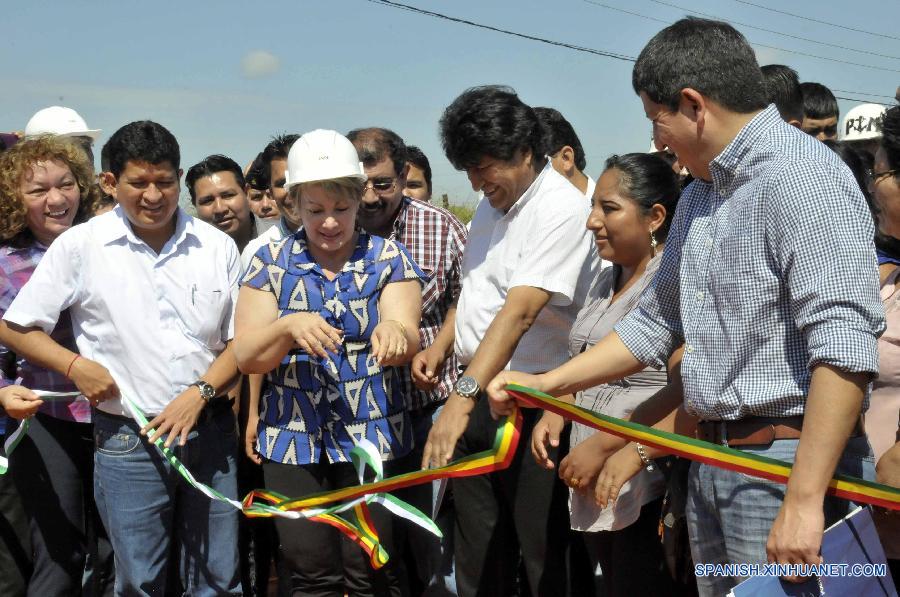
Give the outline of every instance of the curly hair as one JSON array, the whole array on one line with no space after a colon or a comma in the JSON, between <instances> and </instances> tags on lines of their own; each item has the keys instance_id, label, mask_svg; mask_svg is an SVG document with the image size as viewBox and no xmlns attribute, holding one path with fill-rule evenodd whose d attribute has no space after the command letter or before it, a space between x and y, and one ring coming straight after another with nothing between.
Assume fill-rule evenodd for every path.
<instances>
[{"instance_id":1,"label":"curly hair","mask_svg":"<svg viewBox=\"0 0 900 597\"><path fill-rule=\"evenodd\" d=\"M68 138L56 136L43 136L24 140L0 154L0 241L13 246L25 246L33 240L33 235L26 223L27 208L20 190L21 183L29 170L37 163L43 161L54 161L67 165L74 176L80 191L80 202L73 224L78 224L89 219L99 198L99 189L95 183L93 169L82 149Z\"/></svg>"}]
</instances>

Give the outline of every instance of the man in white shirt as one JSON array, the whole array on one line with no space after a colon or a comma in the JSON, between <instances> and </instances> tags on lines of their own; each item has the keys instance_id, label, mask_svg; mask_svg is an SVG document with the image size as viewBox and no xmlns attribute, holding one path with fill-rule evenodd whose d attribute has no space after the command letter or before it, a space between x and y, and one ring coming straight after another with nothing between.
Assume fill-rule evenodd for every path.
<instances>
[{"instance_id":1,"label":"man in white shirt","mask_svg":"<svg viewBox=\"0 0 900 597\"><path fill-rule=\"evenodd\" d=\"M468 89L446 109L440 123L443 145L450 163L467 174L475 191L485 192L473 218L462 266L462 287L455 318L455 353L464 371L433 427L424 450L423 466L439 466L450 460L491 448L498 424L491 417L481 389L494 375L507 368L546 371L568 360L568 332L599 270L599 261L585 223L591 207L582 194L549 164L544 133L536 114L508 88L491 86ZM540 468L521 445L510 469L497 473L453 481L457 518L455 539L457 588L461 596L480 594L514 595L520 553L532 596L567 594L565 556L568 527L567 490L551 471ZM526 410L521 437L529 437L539 412Z\"/></svg>"},{"instance_id":2,"label":"man in white shirt","mask_svg":"<svg viewBox=\"0 0 900 597\"><path fill-rule=\"evenodd\" d=\"M233 311L241 272L237 247L224 233L178 209L180 152L174 136L161 125L145 120L126 125L113 134L103 152L110 157L110 171L103 174L118 203L114 210L69 230L54 242L32 277L5 314L0 329L0 341L33 362L67 375L95 406L95 498L115 552L117 595L162 595L173 583L166 580L172 537L177 537L182 587L191 595L241 595L237 567L237 511L230 505L212 501L182 481L152 442L160 436L198 479L231 499L237 498L235 467L237 440L232 406L223 396L238 372L228 344L233 335ZM64 309L70 312L79 355L59 346L47 335ZM135 405L152 420L143 429L132 419L128 403Z\"/></svg>"},{"instance_id":3,"label":"man in white shirt","mask_svg":"<svg viewBox=\"0 0 900 597\"><path fill-rule=\"evenodd\" d=\"M199 219L212 225L229 235L235 242L239 251L246 247L250 240L259 236L260 231L259 222L252 212L246 191L246 181L239 165L227 156L215 154L205 158L188 169L184 180Z\"/></svg>"}]
</instances>

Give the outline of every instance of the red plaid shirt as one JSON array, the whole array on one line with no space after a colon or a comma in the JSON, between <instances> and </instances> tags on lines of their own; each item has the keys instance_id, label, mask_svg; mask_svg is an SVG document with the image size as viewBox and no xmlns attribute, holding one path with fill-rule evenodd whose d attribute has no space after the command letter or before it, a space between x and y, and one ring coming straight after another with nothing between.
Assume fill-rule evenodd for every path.
<instances>
[{"instance_id":1,"label":"red plaid shirt","mask_svg":"<svg viewBox=\"0 0 900 597\"><path fill-rule=\"evenodd\" d=\"M416 262L428 277L423 289L422 319L420 325L421 349L433 343L450 307L455 303L460 291L460 267L467 234L466 227L450 212L430 204L403 197L400 209L393 225L393 231L390 238L403 244ZM444 402L453 388L458 374L456 356L451 356L445 363L440 375L440 384L430 392L419 391L413 384L408 366L398 368L398 374L393 381L401 385L410 411L416 411L432 404Z\"/></svg>"}]
</instances>

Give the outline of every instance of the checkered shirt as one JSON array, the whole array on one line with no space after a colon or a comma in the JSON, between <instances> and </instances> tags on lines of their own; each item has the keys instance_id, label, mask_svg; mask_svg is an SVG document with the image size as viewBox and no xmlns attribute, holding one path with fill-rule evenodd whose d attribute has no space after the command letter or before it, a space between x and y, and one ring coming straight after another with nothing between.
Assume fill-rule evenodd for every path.
<instances>
[{"instance_id":1,"label":"checkered shirt","mask_svg":"<svg viewBox=\"0 0 900 597\"><path fill-rule=\"evenodd\" d=\"M4 315L18 293L30 278L38 263L46 252L46 248L36 242L25 247L17 248L6 245L0 247L0 319ZM40 367L12 354L5 346L0 345L0 387L17 384L33 389L64 392L76 391L74 384L64 376L46 368ZM47 401L40 408L40 412L68 421L91 422L90 404L86 401L79 401ZM56 342L77 353L68 311L63 311L51 336ZM2 436L6 423L6 417L0 408L0 436Z\"/></svg>"},{"instance_id":2,"label":"checkered shirt","mask_svg":"<svg viewBox=\"0 0 900 597\"><path fill-rule=\"evenodd\" d=\"M615 328L621 339L641 362L659 365L682 343L686 344L682 370L687 411L709 420L734 420L752 416L788 417L803 414L813 366L827 364L845 371L878 374L877 338L885 328L873 241L874 226L865 201L851 173L830 148L782 121L773 105L754 117L710 165L712 182L697 180L684 191L677 208L659 272L637 308Z\"/></svg>"},{"instance_id":3,"label":"checkered shirt","mask_svg":"<svg viewBox=\"0 0 900 597\"><path fill-rule=\"evenodd\" d=\"M421 348L425 348L433 343L450 307L454 305L460 291L460 266L467 235L466 227L450 212L433 205L403 197L401 207L395 220L390 238L403 244L428 278L423 290L422 319L420 325ZM454 355L447 359L439 376L441 382L433 391L425 392L417 389L413 384L408 366L397 369L398 375L393 380L403 388L411 412L445 400L453 389L458 373L457 361Z\"/></svg>"}]
</instances>

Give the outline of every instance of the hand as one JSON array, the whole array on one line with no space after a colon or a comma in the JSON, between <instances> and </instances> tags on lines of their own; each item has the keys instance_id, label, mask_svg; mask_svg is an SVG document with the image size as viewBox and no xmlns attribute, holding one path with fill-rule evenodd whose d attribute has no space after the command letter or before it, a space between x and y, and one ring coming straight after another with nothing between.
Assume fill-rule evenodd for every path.
<instances>
[{"instance_id":1,"label":"hand","mask_svg":"<svg viewBox=\"0 0 900 597\"><path fill-rule=\"evenodd\" d=\"M535 375L513 371L502 371L487 385L486 392L489 400L491 413L495 420L500 417L509 415L515 407L515 402L505 389L506 384L514 383L540 391L543 391L542 375Z\"/></svg>"},{"instance_id":2,"label":"hand","mask_svg":"<svg viewBox=\"0 0 900 597\"><path fill-rule=\"evenodd\" d=\"M413 358L411 365L411 377L416 387L420 390L425 391L429 391L435 388L439 382L438 374L442 368L445 361L444 355L441 351L436 349L432 345L427 348L417 353Z\"/></svg>"},{"instance_id":3,"label":"hand","mask_svg":"<svg viewBox=\"0 0 900 597\"><path fill-rule=\"evenodd\" d=\"M876 482L894 487L900 487L900 442L897 442L879 458L876 467Z\"/></svg>"},{"instance_id":4,"label":"hand","mask_svg":"<svg viewBox=\"0 0 900 597\"><path fill-rule=\"evenodd\" d=\"M596 481L608 458L624 446L627 442L622 439L607 433L596 432L577 445L571 448L568 455L561 461L559 469L559 477L568 486L577 490L586 490L594 487Z\"/></svg>"},{"instance_id":5,"label":"hand","mask_svg":"<svg viewBox=\"0 0 900 597\"><path fill-rule=\"evenodd\" d=\"M318 313L300 312L283 317L283 325L287 326L287 330L299 348L308 354L324 358L328 357L327 351L336 352L342 340L342 331L330 326Z\"/></svg>"},{"instance_id":6,"label":"hand","mask_svg":"<svg viewBox=\"0 0 900 597\"><path fill-rule=\"evenodd\" d=\"M80 391L89 401L94 406L105 400L119 398L120 392L116 383L106 368L95 361L80 356L72 362L69 373L69 377Z\"/></svg>"},{"instance_id":7,"label":"hand","mask_svg":"<svg viewBox=\"0 0 900 597\"><path fill-rule=\"evenodd\" d=\"M385 320L376 325L371 336L372 354L380 366L390 366L402 364L408 348L408 343L404 326L396 320Z\"/></svg>"},{"instance_id":8,"label":"hand","mask_svg":"<svg viewBox=\"0 0 900 597\"><path fill-rule=\"evenodd\" d=\"M244 448L248 459L258 465L262 464L262 459L256 448L256 444L258 437L258 427L259 417L257 413L250 413L247 418L244 436Z\"/></svg>"},{"instance_id":9,"label":"hand","mask_svg":"<svg viewBox=\"0 0 900 597\"><path fill-rule=\"evenodd\" d=\"M532 454L537 464L548 470L552 470L555 466L554 462L548 457L548 446L555 448L559 446L559 437L565 425L565 419L557 414L545 411L542 416L533 429L531 439L531 448Z\"/></svg>"},{"instance_id":10,"label":"hand","mask_svg":"<svg viewBox=\"0 0 900 597\"><path fill-rule=\"evenodd\" d=\"M196 424L200 413L206 404L201 396L199 388L191 386L168 404L162 412L141 429L141 434L146 436L152 429L154 431L147 440L151 443L164 434L168 434L164 446L169 449L176 437L179 437L179 445L184 446L187 440L187 436Z\"/></svg>"},{"instance_id":11,"label":"hand","mask_svg":"<svg viewBox=\"0 0 900 597\"><path fill-rule=\"evenodd\" d=\"M34 392L22 386L16 385L0 388L0 405L9 416L18 420L29 418L34 415L43 402Z\"/></svg>"},{"instance_id":12,"label":"hand","mask_svg":"<svg viewBox=\"0 0 900 597\"><path fill-rule=\"evenodd\" d=\"M822 500L795 501L787 492L784 501L770 531L766 545L767 559L768 563L793 564L819 564L823 562L820 551L824 527L824 517ZM784 577L788 582L801 582L806 579L800 577Z\"/></svg>"},{"instance_id":13,"label":"hand","mask_svg":"<svg viewBox=\"0 0 900 597\"><path fill-rule=\"evenodd\" d=\"M629 443L607 458L597 479L595 489L595 501L602 509L610 505L616 500L623 485L637 474L645 467L634 444Z\"/></svg>"},{"instance_id":14,"label":"hand","mask_svg":"<svg viewBox=\"0 0 900 597\"><path fill-rule=\"evenodd\" d=\"M447 400L443 409L431 429L423 451L423 456L421 465L423 469L440 467L445 465L452 457L457 441L466 429L474 403L471 399L464 398L453 392Z\"/></svg>"}]
</instances>

